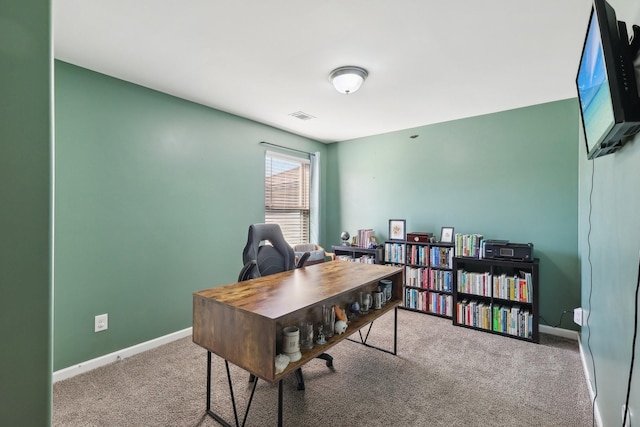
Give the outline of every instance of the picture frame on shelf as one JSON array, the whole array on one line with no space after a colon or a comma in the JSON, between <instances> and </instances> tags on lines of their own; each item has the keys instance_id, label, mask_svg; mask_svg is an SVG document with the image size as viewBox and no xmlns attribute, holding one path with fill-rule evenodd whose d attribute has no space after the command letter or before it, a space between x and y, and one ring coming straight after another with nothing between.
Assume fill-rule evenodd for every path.
<instances>
[{"instance_id":1,"label":"picture frame on shelf","mask_svg":"<svg viewBox=\"0 0 640 427\"><path fill-rule=\"evenodd\" d=\"M454 229L454 227L442 227L441 230L440 242L443 243L453 243Z\"/></svg>"},{"instance_id":2,"label":"picture frame on shelf","mask_svg":"<svg viewBox=\"0 0 640 427\"><path fill-rule=\"evenodd\" d=\"M406 240L406 220L402 219L389 219L389 240L403 241Z\"/></svg>"}]
</instances>

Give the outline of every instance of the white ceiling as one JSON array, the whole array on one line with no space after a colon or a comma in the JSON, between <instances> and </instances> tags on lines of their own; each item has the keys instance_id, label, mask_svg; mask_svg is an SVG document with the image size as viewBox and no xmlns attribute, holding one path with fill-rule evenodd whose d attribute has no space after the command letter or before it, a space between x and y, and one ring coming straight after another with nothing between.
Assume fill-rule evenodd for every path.
<instances>
[{"instance_id":1,"label":"white ceiling","mask_svg":"<svg viewBox=\"0 0 640 427\"><path fill-rule=\"evenodd\" d=\"M339 141L575 97L574 81L592 0L316 0L53 0L55 58L323 142ZM347 64L366 68L370 75L358 93L343 96L333 89L327 77L333 69ZM316 118L304 121L289 115L300 110Z\"/></svg>"}]
</instances>

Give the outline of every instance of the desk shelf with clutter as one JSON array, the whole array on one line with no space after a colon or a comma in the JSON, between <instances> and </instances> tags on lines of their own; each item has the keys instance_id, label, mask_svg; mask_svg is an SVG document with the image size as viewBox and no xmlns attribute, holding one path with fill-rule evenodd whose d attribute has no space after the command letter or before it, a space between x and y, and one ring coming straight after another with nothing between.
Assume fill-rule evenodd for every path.
<instances>
[{"instance_id":1,"label":"desk shelf with clutter","mask_svg":"<svg viewBox=\"0 0 640 427\"><path fill-rule=\"evenodd\" d=\"M356 235L352 237L351 244L349 241L350 235L347 231L343 231L341 235L342 240L341 245L332 245L332 252L336 254L336 259L342 261L356 262L372 264L384 264L384 247L379 245L372 229L358 229Z\"/></svg>"},{"instance_id":2,"label":"desk shelf with clutter","mask_svg":"<svg viewBox=\"0 0 640 427\"><path fill-rule=\"evenodd\" d=\"M402 304L402 269L383 265L336 262L328 262L193 293L193 341L213 353L258 377L271 383L279 380L351 335L380 316ZM322 306L338 306L343 308L359 299L359 293L376 291L382 278L392 282L391 297L381 309L371 309L368 313L352 318L344 334L334 334L325 343L303 351L300 359L287 365L283 371L276 374L275 365L276 356L282 353L283 329L306 320L311 321L316 325L322 321Z\"/></svg>"},{"instance_id":3,"label":"desk shelf with clutter","mask_svg":"<svg viewBox=\"0 0 640 427\"><path fill-rule=\"evenodd\" d=\"M372 264L384 264L384 247L380 246L376 248L363 248L355 246L333 245L332 247L332 251L336 256L336 260L343 261L356 262Z\"/></svg>"}]
</instances>

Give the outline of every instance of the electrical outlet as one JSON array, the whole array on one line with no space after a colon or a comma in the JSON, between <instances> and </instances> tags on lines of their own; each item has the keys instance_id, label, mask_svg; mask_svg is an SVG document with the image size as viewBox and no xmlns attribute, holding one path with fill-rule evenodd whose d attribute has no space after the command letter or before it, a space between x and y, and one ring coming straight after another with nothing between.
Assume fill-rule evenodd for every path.
<instances>
[{"instance_id":1,"label":"electrical outlet","mask_svg":"<svg viewBox=\"0 0 640 427\"><path fill-rule=\"evenodd\" d=\"M627 412L625 418L625 413L626 405L624 404L623 403L621 411L621 415L623 422L623 427L631 427L630 411Z\"/></svg>"},{"instance_id":2,"label":"electrical outlet","mask_svg":"<svg viewBox=\"0 0 640 427\"><path fill-rule=\"evenodd\" d=\"M96 332L100 332L108 329L108 314L103 314L95 316L95 322L94 327L95 325L94 331Z\"/></svg>"},{"instance_id":3,"label":"electrical outlet","mask_svg":"<svg viewBox=\"0 0 640 427\"><path fill-rule=\"evenodd\" d=\"M580 326L584 325L583 324L582 318L583 320L583 312L582 308L578 307L579 308L574 308L573 314L573 318L574 322L575 323Z\"/></svg>"}]
</instances>

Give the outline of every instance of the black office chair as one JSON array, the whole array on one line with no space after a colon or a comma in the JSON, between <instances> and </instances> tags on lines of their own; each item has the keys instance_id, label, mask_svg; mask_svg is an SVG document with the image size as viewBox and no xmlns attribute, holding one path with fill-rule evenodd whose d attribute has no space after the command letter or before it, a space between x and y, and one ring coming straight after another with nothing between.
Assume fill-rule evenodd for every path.
<instances>
[{"instance_id":1,"label":"black office chair","mask_svg":"<svg viewBox=\"0 0 640 427\"><path fill-rule=\"evenodd\" d=\"M247 278L254 278L273 274L301 267L311 254L309 252L305 252L296 265L295 260L295 255L293 249L286 241L278 224L263 224L254 224L249 227L247 243L243 251L243 262L244 266L253 261L256 261L256 268L252 269L246 274ZM267 242L271 244L263 244Z\"/></svg>"},{"instance_id":2,"label":"black office chair","mask_svg":"<svg viewBox=\"0 0 640 427\"><path fill-rule=\"evenodd\" d=\"M294 250L285 240L279 225L262 223L250 225L247 242L243 252L243 267L237 281L242 281L269 275L302 267L310 254L307 252L302 255L296 265ZM305 390L304 381L300 367L295 372L298 383L298 390ZM326 361L327 367L332 367L333 358L325 352L316 357ZM256 378L251 373L249 382L253 382Z\"/></svg>"}]
</instances>

